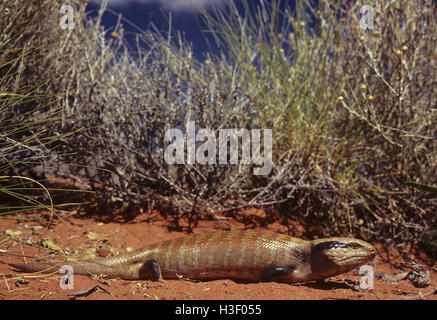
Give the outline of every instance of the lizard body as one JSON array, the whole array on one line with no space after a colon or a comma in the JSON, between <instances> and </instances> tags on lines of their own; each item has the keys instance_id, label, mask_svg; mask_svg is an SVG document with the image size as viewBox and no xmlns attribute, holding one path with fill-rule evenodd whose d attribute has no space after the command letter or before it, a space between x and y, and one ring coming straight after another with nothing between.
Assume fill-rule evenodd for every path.
<instances>
[{"instance_id":1,"label":"lizard body","mask_svg":"<svg viewBox=\"0 0 437 320\"><path fill-rule=\"evenodd\" d=\"M232 230L186 236L150 245L132 252L113 257L82 261L62 263L73 267L74 274L93 275L104 274L111 278L117 278L134 280L141 279L161 280L165 278L186 278L204 280L224 278L247 281L277 281L290 283L323 279L349 271L372 260L376 254L375 248L370 244L359 239L337 237L320 239L309 241L291 237L287 235L265 231L247 230ZM60 263L46 263L20 264L10 264L23 272L52 272L58 270Z\"/></svg>"}]
</instances>

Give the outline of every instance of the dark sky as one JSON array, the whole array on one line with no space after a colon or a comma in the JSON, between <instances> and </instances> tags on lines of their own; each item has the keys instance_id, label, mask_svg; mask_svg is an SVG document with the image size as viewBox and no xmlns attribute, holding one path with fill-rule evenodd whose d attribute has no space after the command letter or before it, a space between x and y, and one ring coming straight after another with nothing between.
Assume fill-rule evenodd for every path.
<instances>
[{"instance_id":1,"label":"dark sky","mask_svg":"<svg viewBox=\"0 0 437 320\"><path fill-rule=\"evenodd\" d=\"M140 28L144 30L150 27L150 23L153 23L158 29L164 33L168 31L167 19L171 12L173 30L179 31L185 35L185 39L193 45L195 56L200 60L206 59L206 55L208 48L201 30L205 28L201 24L200 14L195 12L192 7L186 4L185 0L109 0L108 7L115 12L120 13L127 19ZM197 3L203 4L209 13L213 13L212 6L219 8L223 8L227 0L191 0ZM117 16L108 12L104 15L102 23L107 28L114 28L117 21ZM86 9L91 15L95 15L100 5L101 0L92 0ZM123 26L126 32L139 32L124 21ZM282 7L286 5L292 6L295 0L282 0ZM241 12L244 10L240 0L233 1ZM252 7L259 4L259 0L248 0ZM133 37L126 36L128 41L134 47ZM217 53L216 48L213 47L214 53Z\"/></svg>"}]
</instances>

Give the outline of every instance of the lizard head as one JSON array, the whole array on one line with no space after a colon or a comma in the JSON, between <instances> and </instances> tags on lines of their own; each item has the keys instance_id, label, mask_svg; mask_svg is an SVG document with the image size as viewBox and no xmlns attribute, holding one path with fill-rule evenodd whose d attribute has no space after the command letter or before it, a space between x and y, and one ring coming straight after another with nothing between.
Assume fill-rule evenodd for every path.
<instances>
[{"instance_id":1,"label":"lizard head","mask_svg":"<svg viewBox=\"0 0 437 320\"><path fill-rule=\"evenodd\" d=\"M320 279L336 275L350 271L373 260L376 255L376 249L370 244L364 241L352 238L333 237L333 238L316 239L312 241L311 250L311 267L313 275L317 275Z\"/></svg>"}]
</instances>

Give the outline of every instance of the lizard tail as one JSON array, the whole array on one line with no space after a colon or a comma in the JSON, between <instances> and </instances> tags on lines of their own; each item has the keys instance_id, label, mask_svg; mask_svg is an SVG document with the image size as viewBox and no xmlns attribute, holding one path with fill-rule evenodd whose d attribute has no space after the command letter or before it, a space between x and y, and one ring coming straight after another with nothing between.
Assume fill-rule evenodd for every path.
<instances>
[{"instance_id":1,"label":"lizard tail","mask_svg":"<svg viewBox=\"0 0 437 320\"><path fill-rule=\"evenodd\" d=\"M95 262L89 261L74 262L68 261L62 262L47 262L41 263L19 264L8 264L12 267L22 272L29 273L38 272L46 274L53 273L67 273L83 275L94 274L108 273L113 268Z\"/></svg>"},{"instance_id":2,"label":"lizard tail","mask_svg":"<svg viewBox=\"0 0 437 320\"><path fill-rule=\"evenodd\" d=\"M8 264L12 267L22 272L29 273L33 273L38 272L46 274L54 273L84 275L98 275L102 274L111 277L118 277L126 279L136 279L139 277L134 273L127 273L118 266L109 266L97 261L81 261L77 262L67 261L62 262L47 262L41 263L19 264Z\"/></svg>"},{"instance_id":3,"label":"lizard tail","mask_svg":"<svg viewBox=\"0 0 437 320\"><path fill-rule=\"evenodd\" d=\"M20 271L28 273L36 272L49 273L53 273L58 272L58 271L61 266L60 264L56 263L33 263L29 264L10 264L8 265Z\"/></svg>"}]
</instances>

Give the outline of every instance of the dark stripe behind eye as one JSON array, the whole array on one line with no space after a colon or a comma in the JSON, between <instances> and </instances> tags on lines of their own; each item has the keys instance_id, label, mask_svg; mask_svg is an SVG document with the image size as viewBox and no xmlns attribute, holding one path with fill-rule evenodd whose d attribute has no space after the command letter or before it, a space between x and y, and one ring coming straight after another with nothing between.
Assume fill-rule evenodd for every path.
<instances>
[{"instance_id":1,"label":"dark stripe behind eye","mask_svg":"<svg viewBox=\"0 0 437 320\"><path fill-rule=\"evenodd\" d=\"M332 249L337 248L348 248L349 246L348 244L344 242L332 241L324 241L326 242L322 242L316 245L315 248L320 251Z\"/></svg>"}]
</instances>

